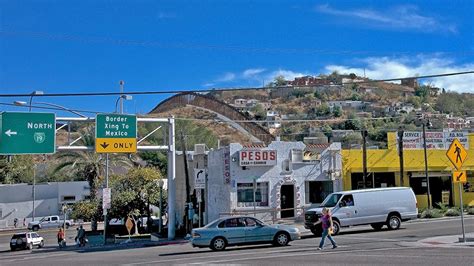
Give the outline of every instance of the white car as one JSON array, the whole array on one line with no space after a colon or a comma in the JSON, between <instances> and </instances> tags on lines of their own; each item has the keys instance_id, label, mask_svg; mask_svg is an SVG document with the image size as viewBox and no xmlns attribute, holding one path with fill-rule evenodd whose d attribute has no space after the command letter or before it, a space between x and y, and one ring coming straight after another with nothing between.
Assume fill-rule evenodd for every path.
<instances>
[{"instance_id":1,"label":"white car","mask_svg":"<svg viewBox=\"0 0 474 266\"><path fill-rule=\"evenodd\" d=\"M41 248L44 246L44 239L35 232L28 232L24 233L17 233L13 235L10 241L10 247L12 251L16 250L17 249L33 249L34 246L38 246L36 247Z\"/></svg>"}]
</instances>

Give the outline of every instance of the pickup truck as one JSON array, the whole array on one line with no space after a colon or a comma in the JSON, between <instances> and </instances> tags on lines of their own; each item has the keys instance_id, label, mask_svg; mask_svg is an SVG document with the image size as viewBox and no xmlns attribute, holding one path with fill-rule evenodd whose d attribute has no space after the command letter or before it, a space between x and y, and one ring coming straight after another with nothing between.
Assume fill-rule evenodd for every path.
<instances>
[{"instance_id":1,"label":"pickup truck","mask_svg":"<svg viewBox=\"0 0 474 266\"><path fill-rule=\"evenodd\" d=\"M56 215L52 215L54 216L47 216L38 221L33 221L28 223L28 229L35 231L36 231L42 228L58 228L63 226L64 222L65 222L67 228L72 225L73 225L72 221L68 220L65 221L60 219L60 217Z\"/></svg>"}]
</instances>

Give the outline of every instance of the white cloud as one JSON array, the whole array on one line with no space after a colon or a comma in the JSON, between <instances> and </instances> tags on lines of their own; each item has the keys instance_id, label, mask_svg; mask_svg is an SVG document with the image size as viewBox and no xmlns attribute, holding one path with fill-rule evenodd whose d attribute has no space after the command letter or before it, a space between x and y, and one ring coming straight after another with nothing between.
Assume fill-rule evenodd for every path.
<instances>
[{"instance_id":1,"label":"white cloud","mask_svg":"<svg viewBox=\"0 0 474 266\"><path fill-rule=\"evenodd\" d=\"M236 74L229 72L228 72L224 74L220 77L215 80L215 82L227 82L235 80L236 76Z\"/></svg>"},{"instance_id":2,"label":"white cloud","mask_svg":"<svg viewBox=\"0 0 474 266\"><path fill-rule=\"evenodd\" d=\"M263 68L254 68L250 69L244 70L242 74L243 78L253 78L260 74L261 73L265 71L265 69Z\"/></svg>"},{"instance_id":3,"label":"white cloud","mask_svg":"<svg viewBox=\"0 0 474 266\"><path fill-rule=\"evenodd\" d=\"M390 8L386 8L378 10L368 8L362 9L343 10L334 8L327 5L321 5L316 7L316 11L323 13L347 18L362 22L367 22L369 27L380 28L385 28L401 30L411 30L425 32L440 32L457 33L457 28L455 24L445 22L440 20L439 15L437 18L424 15L421 15L418 7L413 5L403 5Z\"/></svg>"},{"instance_id":4,"label":"white cloud","mask_svg":"<svg viewBox=\"0 0 474 266\"><path fill-rule=\"evenodd\" d=\"M471 71L474 69L474 63L460 64L457 65L453 60L437 56L432 57L422 56L418 56L414 58L402 58L374 57L368 58L360 60L366 67L357 67L342 65L329 65L324 68L329 72L337 71L340 73L354 73L360 76L364 76L364 70L367 77L373 79L385 79L423 75L428 75L449 73ZM474 74L461 75L435 78L424 79L422 83L428 83L440 88L444 88L451 91L464 92L474 92Z\"/></svg>"},{"instance_id":5,"label":"white cloud","mask_svg":"<svg viewBox=\"0 0 474 266\"><path fill-rule=\"evenodd\" d=\"M290 70L280 69L279 69L277 70L267 74L266 76L266 80L273 81L275 77L282 75L286 80L294 80L295 77L299 77L307 75L310 75L306 73L296 72Z\"/></svg>"}]
</instances>

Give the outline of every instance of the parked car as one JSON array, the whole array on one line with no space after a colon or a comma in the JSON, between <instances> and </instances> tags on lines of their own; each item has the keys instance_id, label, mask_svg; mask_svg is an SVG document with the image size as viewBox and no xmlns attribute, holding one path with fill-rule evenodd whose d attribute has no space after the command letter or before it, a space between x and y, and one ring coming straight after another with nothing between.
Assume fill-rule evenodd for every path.
<instances>
[{"instance_id":1,"label":"parked car","mask_svg":"<svg viewBox=\"0 0 474 266\"><path fill-rule=\"evenodd\" d=\"M228 246L267 243L271 243L277 246L285 246L291 241L302 238L301 237L299 229L295 227L284 225L268 225L252 217L239 216L241 217L228 217L218 219L201 228L193 229L191 242L193 247L208 247L216 251L222 251Z\"/></svg>"},{"instance_id":2,"label":"parked car","mask_svg":"<svg viewBox=\"0 0 474 266\"><path fill-rule=\"evenodd\" d=\"M356 190L336 192L329 195L318 208L309 209L305 213L305 228L310 230L316 235L322 234L321 224L314 225L322 216L321 212L324 207L330 209L333 219L333 235L340 233L340 227L344 227L369 224L376 230L381 230L384 225L393 230L399 229L401 222L417 218L418 211L417 200L411 188L405 187L393 187L391 188L383 188Z\"/></svg>"},{"instance_id":3,"label":"parked car","mask_svg":"<svg viewBox=\"0 0 474 266\"><path fill-rule=\"evenodd\" d=\"M52 216L48 216L44 217L38 221L33 221L28 223L28 229L35 231L36 231L42 228L55 228L62 227L65 221L67 228L73 225L73 222L70 220L65 220L67 221L61 220L59 216L55 215Z\"/></svg>"},{"instance_id":4,"label":"parked car","mask_svg":"<svg viewBox=\"0 0 474 266\"><path fill-rule=\"evenodd\" d=\"M25 233L15 233L12 237L10 241L10 249L13 251L17 249L33 249L34 245L40 248L44 246L44 239L35 232L27 232Z\"/></svg>"}]
</instances>

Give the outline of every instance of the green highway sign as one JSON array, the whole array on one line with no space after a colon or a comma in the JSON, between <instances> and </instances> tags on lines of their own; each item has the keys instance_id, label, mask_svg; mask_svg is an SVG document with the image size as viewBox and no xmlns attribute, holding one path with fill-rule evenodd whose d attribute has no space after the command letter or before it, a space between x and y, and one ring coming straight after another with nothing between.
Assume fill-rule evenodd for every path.
<instances>
[{"instance_id":1,"label":"green highway sign","mask_svg":"<svg viewBox=\"0 0 474 266\"><path fill-rule=\"evenodd\" d=\"M137 149L136 130L137 132L137 118L133 115L111 114L97 114L96 119L96 139L95 148L97 153L135 153Z\"/></svg>"},{"instance_id":2,"label":"green highway sign","mask_svg":"<svg viewBox=\"0 0 474 266\"><path fill-rule=\"evenodd\" d=\"M54 113L35 113L13 112L4 112L0 114L0 154L3 155L28 154L51 154L55 153L56 144L55 139L56 122Z\"/></svg>"}]
</instances>

